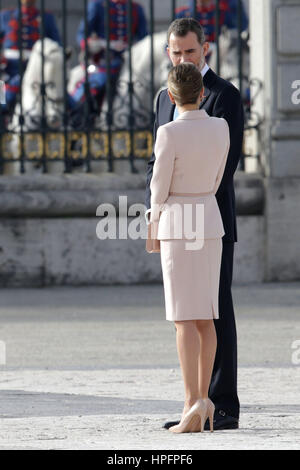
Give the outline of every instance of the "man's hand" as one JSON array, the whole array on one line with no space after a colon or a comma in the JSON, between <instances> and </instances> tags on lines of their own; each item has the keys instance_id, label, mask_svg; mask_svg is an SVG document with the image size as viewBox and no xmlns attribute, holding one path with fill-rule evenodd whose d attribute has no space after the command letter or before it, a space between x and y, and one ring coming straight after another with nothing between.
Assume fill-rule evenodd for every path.
<instances>
[{"instance_id":1,"label":"man's hand","mask_svg":"<svg viewBox=\"0 0 300 470\"><path fill-rule=\"evenodd\" d=\"M92 34L88 40L88 43L89 51L92 55L97 54L102 51L106 49L107 43L106 39L101 38L96 35L96 33L92 33ZM109 48L114 51L118 52L122 52L127 48L127 44L123 41L121 39L117 40L113 40L109 41Z\"/></svg>"},{"instance_id":2,"label":"man's hand","mask_svg":"<svg viewBox=\"0 0 300 470\"><path fill-rule=\"evenodd\" d=\"M97 54L103 50L104 50L106 45L106 41L98 37L96 33L92 33L92 34L88 40L88 47L89 51L92 55Z\"/></svg>"}]
</instances>

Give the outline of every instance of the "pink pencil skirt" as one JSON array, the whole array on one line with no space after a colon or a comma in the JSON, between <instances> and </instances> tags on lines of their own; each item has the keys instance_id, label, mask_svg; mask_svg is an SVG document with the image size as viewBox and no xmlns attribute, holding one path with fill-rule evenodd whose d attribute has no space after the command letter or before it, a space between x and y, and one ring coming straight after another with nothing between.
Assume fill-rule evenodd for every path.
<instances>
[{"instance_id":1,"label":"pink pencil skirt","mask_svg":"<svg viewBox=\"0 0 300 470\"><path fill-rule=\"evenodd\" d=\"M179 321L201 319L219 319L219 313L218 302L220 273L222 252L222 239L205 239L203 247L197 250L187 250L185 244L189 240L160 240L160 251L164 288L166 316L166 320L171 321Z\"/></svg>"}]
</instances>

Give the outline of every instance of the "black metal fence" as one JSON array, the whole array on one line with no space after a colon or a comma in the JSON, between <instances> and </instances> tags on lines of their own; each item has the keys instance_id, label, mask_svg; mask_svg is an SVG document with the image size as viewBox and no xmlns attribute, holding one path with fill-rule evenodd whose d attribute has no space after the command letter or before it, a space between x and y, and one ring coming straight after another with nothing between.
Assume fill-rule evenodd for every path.
<instances>
[{"instance_id":1,"label":"black metal fence","mask_svg":"<svg viewBox=\"0 0 300 470\"><path fill-rule=\"evenodd\" d=\"M148 32L144 39L136 42L133 36L133 23L135 19L132 0L127 0L126 31L127 48L116 51L111 35L111 13L109 0L104 0L104 36L99 50L92 52L87 38L91 36L88 12L88 0L82 0L84 37L77 67L70 72L69 63L70 48L74 48L76 39L70 45L67 40L69 21L68 13L71 0L61 0L61 12L60 45L47 40L48 28L46 11L51 5L49 1L39 0L36 5L40 12L38 18L40 39L38 47L36 43L30 55L26 47L28 36L28 18L20 0L15 5L17 9L13 32L18 47L11 52L3 39L7 25L5 17L1 17L2 57L1 80L7 81L8 91L15 91L15 100L0 107L0 172L5 175L7 164L16 163L20 173L26 172L28 161L46 173L52 161L64 161L64 172L68 173L80 165L84 171L91 172L95 161L107 161L107 171L114 171L114 162L119 159L128 161L132 172L136 171L135 160L150 158L152 150L152 131L154 116L154 101L159 88L164 85L165 75L170 63L165 53L166 35L155 32L155 20L156 0L149 0L146 13ZM243 95L246 114L246 129L256 133L259 141L260 117L253 115L251 107L260 89L259 83L254 97L250 95L250 85L247 67L248 43L247 31L242 32L242 0L237 0L236 27L232 37L225 36L220 24L221 0L215 0L214 23L216 37L214 55L214 67L216 72L222 75L222 66L227 56L222 53L224 39L231 52L231 76L225 77L235 82ZM11 76L5 72L11 60L18 63L18 78L15 87L10 85ZM176 0L169 0L169 21L175 18L177 4ZM93 80L100 77L101 86L94 86ZM192 15L196 17L196 0L195 0ZM82 95L79 100L74 98L77 92ZM114 68L114 60L119 60L118 66ZM259 158L254 151L251 156ZM243 157L240 169L244 168ZM95 37L95 44L100 39ZM162 61L166 70L162 69Z\"/></svg>"}]
</instances>

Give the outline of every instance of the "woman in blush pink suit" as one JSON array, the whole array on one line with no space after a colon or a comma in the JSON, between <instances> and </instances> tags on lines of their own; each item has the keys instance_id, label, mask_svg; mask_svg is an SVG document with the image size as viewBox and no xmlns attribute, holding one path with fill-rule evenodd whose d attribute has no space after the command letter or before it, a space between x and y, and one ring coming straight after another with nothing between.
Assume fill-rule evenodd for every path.
<instances>
[{"instance_id":1,"label":"woman in blush pink suit","mask_svg":"<svg viewBox=\"0 0 300 470\"><path fill-rule=\"evenodd\" d=\"M150 187L151 191L151 201L150 220L154 228L155 235L160 241L160 248L165 297L166 319L175 322L178 354L185 386L185 402L180 423L168 429L173 433L203 431L206 419L209 418L211 432L213 428L214 403L207 397L215 357L217 342L214 320L219 318L218 303L219 283L222 249L223 223L215 196L223 175L230 144L228 123L223 118L209 117L205 110L198 110L204 93L202 77L196 66L190 63L181 63L171 69L168 79L168 92L170 100L177 105L177 119L159 127L154 150L156 158Z\"/></svg>"}]
</instances>

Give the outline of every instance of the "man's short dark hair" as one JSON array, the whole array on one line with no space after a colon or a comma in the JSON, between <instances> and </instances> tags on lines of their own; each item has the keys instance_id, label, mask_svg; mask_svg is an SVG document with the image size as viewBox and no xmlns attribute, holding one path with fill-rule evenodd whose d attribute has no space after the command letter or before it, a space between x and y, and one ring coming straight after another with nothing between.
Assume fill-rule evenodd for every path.
<instances>
[{"instance_id":1,"label":"man's short dark hair","mask_svg":"<svg viewBox=\"0 0 300 470\"><path fill-rule=\"evenodd\" d=\"M190 32L194 32L196 35L199 43L202 45L205 43L205 35L204 30L200 23L193 18L181 18L173 21L169 27L167 35L167 40L169 45L169 41L171 34L174 34L175 36L184 37Z\"/></svg>"}]
</instances>

